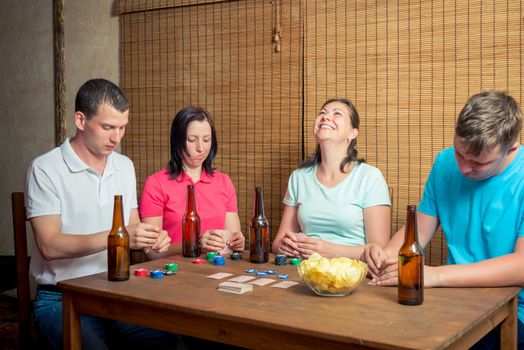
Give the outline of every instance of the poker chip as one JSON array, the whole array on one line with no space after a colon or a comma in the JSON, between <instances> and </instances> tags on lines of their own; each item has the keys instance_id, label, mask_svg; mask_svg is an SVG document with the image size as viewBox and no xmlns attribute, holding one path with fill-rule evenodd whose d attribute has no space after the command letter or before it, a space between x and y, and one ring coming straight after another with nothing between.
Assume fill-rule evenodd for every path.
<instances>
[{"instance_id":1,"label":"poker chip","mask_svg":"<svg viewBox=\"0 0 524 350\"><path fill-rule=\"evenodd\" d=\"M144 277L148 275L149 273L148 269L142 268L138 268L134 270L134 275L140 277Z\"/></svg>"},{"instance_id":2,"label":"poker chip","mask_svg":"<svg viewBox=\"0 0 524 350\"><path fill-rule=\"evenodd\" d=\"M201 258L197 258L192 260L193 264L204 264L205 262L205 260Z\"/></svg>"},{"instance_id":3,"label":"poker chip","mask_svg":"<svg viewBox=\"0 0 524 350\"><path fill-rule=\"evenodd\" d=\"M287 275L278 275L277 278L280 279L288 279L289 276Z\"/></svg>"},{"instance_id":4,"label":"poker chip","mask_svg":"<svg viewBox=\"0 0 524 350\"><path fill-rule=\"evenodd\" d=\"M302 259L300 258L290 258L289 261L292 265L299 265L302 261Z\"/></svg>"},{"instance_id":5,"label":"poker chip","mask_svg":"<svg viewBox=\"0 0 524 350\"><path fill-rule=\"evenodd\" d=\"M246 269L245 272L248 273L255 273L258 271L255 269Z\"/></svg>"},{"instance_id":6,"label":"poker chip","mask_svg":"<svg viewBox=\"0 0 524 350\"><path fill-rule=\"evenodd\" d=\"M225 260L224 256L218 255L213 258L213 264L219 266L225 265Z\"/></svg>"},{"instance_id":7,"label":"poker chip","mask_svg":"<svg viewBox=\"0 0 524 350\"><path fill-rule=\"evenodd\" d=\"M177 271L178 269L178 264L174 263L169 263L165 265L165 269L168 271Z\"/></svg>"},{"instance_id":8,"label":"poker chip","mask_svg":"<svg viewBox=\"0 0 524 350\"><path fill-rule=\"evenodd\" d=\"M218 252L213 251L211 252L207 252L206 255L206 260L212 262L213 262L214 257L218 255Z\"/></svg>"},{"instance_id":9,"label":"poker chip","mask_svg":"<svg viewBox=\"0 0 524 350\"><path fill-rule=\"evenodd\" d=\"M164 278L164 272L160 270L154 270L150 272L150 277L153 279L160 279Z\"/></svg>"},{"instance_id":10,"label":"poker chip","mask_svg":"<svg viewBox=\"0 0 524 350\"><path fill-rule=\"evenodd\" d=\"M242 256L243 255L239 252L233 252L230 256L231 260L241 260Z\"/></svg>"},{"instance_id":11,"label":"poker chip","mask_svg":"<svg viewBox=\"0 0 524 350\"><path fill-rule=\"evenodd\" d=\"M275 264L279 266L283 266L286 265L286 260L287 256L284 254L277 254L275 257Z\"/></svg>"},{"instance_id":12,"label":"poker chip","mask_svg":"<svg viewBox=\"0 0 524 350\"><path fill-rule=\"evenodd\" d=\"M277 274L277 271L273 270L267 270L265 271L268 275L272 275Z\"/></svg>"},{"instance_id":13,"label":"poker chip","mask_svg":"<svg viewBox=\"0 0 524 350\"><path fill-rule=\"evenodd\" d=\"M259 276L266 276L269 274L266 272L256 272L256 275Z\"/></svg>"},{"instance_id":14,"label":"poker chip","mask_svg":"<svg viewBox=\"0 0 524 350\"><path fill-rule=\"evenodd\" d=\"M169 270L165 270L167 271L163 271L165 275L169 276L172 275L176 275L177 271Z\"/></svg>"}]
</instances>

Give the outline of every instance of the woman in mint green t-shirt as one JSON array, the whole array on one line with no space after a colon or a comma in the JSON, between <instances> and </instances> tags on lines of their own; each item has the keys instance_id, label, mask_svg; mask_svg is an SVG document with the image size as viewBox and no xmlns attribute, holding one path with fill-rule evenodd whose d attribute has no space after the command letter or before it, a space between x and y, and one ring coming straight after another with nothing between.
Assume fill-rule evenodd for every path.
<instances>
[{"instance_id":1,"label":"woman in mint green t-shirt","mask_svg":"<svg viewBox=\"0 0 524 350\"><path fill-rule=\"evenodd\" d=\"M383 246L388 242L390 235L391 208L388 187L379 169L367 164L357 157L356 140L358 135L359 119L358 113L352 102L346 99L332 99L324 103L314 123L314 132L317 142L316 153L291 174L284 200L284 210L280 225L272 247L273 253L283 253L289 256L299 256L307 259L314 251L325 257L344 256L354 258L360 258L365 245L373 243Z\"/></svg>"}]
</instances>

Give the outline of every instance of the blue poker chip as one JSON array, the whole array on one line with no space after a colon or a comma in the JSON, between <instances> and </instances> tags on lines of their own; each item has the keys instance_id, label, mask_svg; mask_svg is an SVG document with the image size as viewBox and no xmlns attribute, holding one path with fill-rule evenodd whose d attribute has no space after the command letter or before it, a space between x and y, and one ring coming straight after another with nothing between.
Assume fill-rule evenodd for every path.
<instances>
[{"instance_id":1,"label":"blue poker chip","mask_svg":"<svg viewBox=\"0 0 524 350\"><path fill-rule=\"evenodd\" d=\"M255 273L258 271L255 269L246 269L245 272L248 273Z\"/></svg>"},{"instance_id":2,"label":"blue poker chip","mask_svg":"<svg viewBox=\"0 0 524 350\"><path fill-rule=\"evenodd\" d=\"M289 276L287 275L278 275L277 278L280 279L288 279Z\"/></svg>"},{"instance_id":3,"label":"blue poker chip","mask_svg":"<svg viewBox=\"0 0 524 350\"><path fill-rule=\"evenodd\" d=\"M218 255L217 255L213 257L213 264L216 265L220 266L225 265L225 260L224 256Z\"/></svg>"},{"instance_id":4,"label":"blue poker chip","mask_svg":"<svg viewBox=\"0 0 524 350\"><path fill-rule=\"evenodd\" d=\"M164 278L164 272L160 270L154 270L150 272L150 277L153 279L160 279Z\"/></svg>"},{"instance_id":5,"label":"blue poker chip","mask_svg":"<svg viewBox=\"0 0 524 350\"><path fill-rule=\"evenodd\" d=\"M256 275L259 276L266 276L269 274L266 272L256 272Z\"/></svg>"},{"instance_id":6,"label":"blue poker chip","mask_svg":"<svg viewBox=\"0 0 524 350\"><path fill-rule=\"evenodd\" d=\"M277 274L277 271L275 270L267 270L265 271L268 275L272 275Z\"/></svg>"}]
</instances>

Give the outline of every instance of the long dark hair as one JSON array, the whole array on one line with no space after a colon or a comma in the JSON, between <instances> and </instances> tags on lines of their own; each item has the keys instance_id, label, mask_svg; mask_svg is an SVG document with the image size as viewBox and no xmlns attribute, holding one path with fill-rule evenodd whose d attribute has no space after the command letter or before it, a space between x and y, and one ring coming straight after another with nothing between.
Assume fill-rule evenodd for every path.
<instances>
[{"instance_id":1,"label":"long dark hair","mask_svg":"<svg viewBox=\"0 0 524 350\"><path fill-rule=\"evenodd\" d=\"M214 122L210 115L205 109L198 107L187 107L180 110L176 115L173 120L170 133L170 160L168 164L168 172L171 176L172 179L176 179L180 174L183 169L183 155L188 154L186 142L187 138L187 131L190 123L194 121L207 121L211 127L212 135L212 142L210 151L203 163L203 167L208 174L212 174L214 169L212 163L218 151L218 144Z\"/></svg>"},{"instance_id":2,"label":"long dark hair","mask_svg":"<svg viewBox=\"0 0 524 350\"><path fill-rule=\"evenodd\" d=\"M320 110L321 110L327 105L333 102L339 102L344 104L348 108L350 120L351 124L353 128L358 129L359 127L360 121L358 112L351 100L343 98L336 98L334 99L330 99L323 104ZM347 155L342 161L340 165L340 171L344 173L344 169L346 165L353 161L360 162L365 162L364 158L358 158L358 152L356 148L357 141L355 137L349 144L347 150ZM301 164L299 168L309 167L317 165L321 162L322 158L319 144L317 142L315 153Z\"/></svg>"}]
</instances>

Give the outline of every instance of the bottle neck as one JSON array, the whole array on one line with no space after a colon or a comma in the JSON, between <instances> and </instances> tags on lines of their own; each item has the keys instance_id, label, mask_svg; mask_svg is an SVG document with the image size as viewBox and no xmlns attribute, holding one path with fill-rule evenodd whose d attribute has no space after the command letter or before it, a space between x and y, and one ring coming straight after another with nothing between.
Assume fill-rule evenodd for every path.
<instances>
[{"instance_id":1,"label":"bottle neck","mask_svg":"<svg viewBox=\"0 0 524 350\"><path fill-rule=\"evenodd\" d=\"M405 231L405 242L410 244L416 242L418 242L418 229L417 225L416 206L412 205L408 205L407 210L406 222Z\"/></svg>"},{"instance_id":2,"label":"bottle neck","mask_svg":"<svg viewBox=\"0 0 524 350\"><path fill-rule=\"evenodd\" d=\"M120 195L116 195L114 199L114 205L113 220L112 231L118 230L120 228L124 226L123 209L122 196Z\"/></svg>"},{"instance_id":3,"label":"bottle neck","mask_svg":"<svg viewBox=\"0 0 524 350\"><path fill-rule=\"evenodd\" d=\"M256 188L255 195L255 204L254 217L265 217L264 205L263 198L263 192L261 188Z\"/></svg>"},{"instance_id":4,"label":"bottle neck","mask_svg":"<svg viewBox=\"0 0 524 350\"><path fill-rule=\"evenodd\" d=\"M193 213L197 212L196 211L196 205L195 200L194 187L192 186L188 186L187 195L187 199L186 214Z\"/></svg>"}]
</instances>

